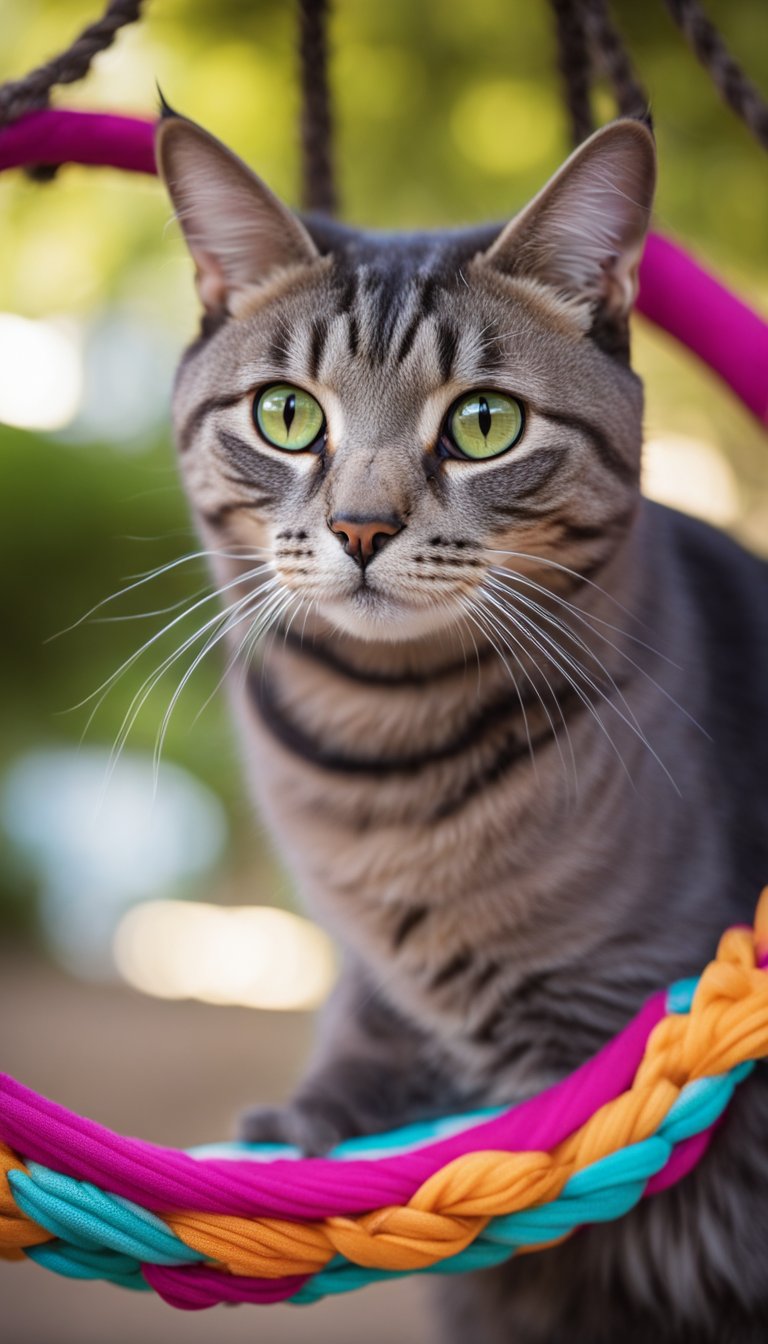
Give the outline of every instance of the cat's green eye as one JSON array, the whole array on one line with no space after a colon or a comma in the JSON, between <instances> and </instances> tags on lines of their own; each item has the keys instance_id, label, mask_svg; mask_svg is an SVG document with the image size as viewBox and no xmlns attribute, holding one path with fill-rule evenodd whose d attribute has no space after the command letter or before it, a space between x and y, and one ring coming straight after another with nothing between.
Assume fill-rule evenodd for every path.
<instances>
[{"instance_id":1,"label":"cat's green eye","mask_svg":"<svg viewBox=\"0 0 768 1344\"><path fill-rule=\"evenodd\" d=\"M482 460L499 456L514 446L520 437L523 427L523 411L519 403L513 398L494 391L477 391L462 397L453 407L448 417L447 426L449 437L462 456L475 460Z\"/></svg>"},{"instance_id":2,"label":"cat's green eye","mask_svg":"<svg viewBox=\"0 0 768 1344\"><path fill-rule=\"evenodd\" d=\"M288 384L277 384L266 389L257 397L254 407L254 418L258 428L267 442L278 448L289 451L301 451L312 447L320 437L324 427L324 414L319 404L310 394L298 387Z\"/></svg>"}]
</instances>

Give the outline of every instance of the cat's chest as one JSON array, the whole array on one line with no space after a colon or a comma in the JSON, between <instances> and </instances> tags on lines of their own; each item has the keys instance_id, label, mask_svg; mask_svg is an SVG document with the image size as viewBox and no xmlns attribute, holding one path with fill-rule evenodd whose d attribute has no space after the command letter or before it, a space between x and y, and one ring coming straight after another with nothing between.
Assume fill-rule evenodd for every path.
<instances>
[{"instance_id":1,"label":"cat's chest","mask_svg":"<svg viewBox=\"0 0 768 1344\"><path fill-rule=\"evenodd\" d=\"M547 928L558 925L575 958L594 936L594 928L579 910L575 875L580 869L585 825L564 804L564 773L556 742L545 739L533 765L518 704L505 699L506 686L491 682L481 695L476 682L405 689L395 696L327 681L325 686L285 665L278 685L274 673L266 701L244 703L252 776L259 805L311 912L368 967L373 986L448 1049L460 1067L486 1078L516 1075L524 1090L544 1084L598 1045L600 1033L587 1026L564 1046L562 1023L543 1035L539 1030L547 989L537 981L553 954ZM600 810L613 804L614 791L593 789L591 819L601 835L609 834ZM602 764L594 751L586 760L582 783ZM532 711L526 727L534 735L543 720ZM567 1013L567 994L561 994L559 1010Z\"/></svg>"}]
</instances>

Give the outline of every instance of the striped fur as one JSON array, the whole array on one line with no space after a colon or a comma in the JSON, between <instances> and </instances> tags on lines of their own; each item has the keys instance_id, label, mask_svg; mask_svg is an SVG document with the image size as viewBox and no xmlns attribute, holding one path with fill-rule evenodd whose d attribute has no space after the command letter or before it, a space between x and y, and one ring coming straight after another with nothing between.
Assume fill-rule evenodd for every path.
<instances>
[{"instance_id":1,"label":"striped fur","mask_svg":"<svg viewBox=\"0 0 768 1344\"><path fill-rule=\"evenodd\" d=\"M626 325L648 196L647 131L628 123L617 138L592 141L508 229L379 239L310 219L284 250L274 200L240 174L235 195L258 215L259 270L248 276L246 224L217 255L214 232L234 227L215 198L216 144L176 125L161 139L160 162L196 259L211 332L188 351L177 378L174 408L182 471L205 543L226 553L213 563L219 582L236 583L255 547L264 548L285 601L259 660L232 683L255 795L310 908L338 937L346 969L321 1029L315 1058L290 1107L245 1118L248 1137L291 1139L316 1152L349 1132L386 1127L449 1106L523 1098L564 1075L617 1030L652 989L699 968L724 924L745 918L767 871L765 694L768 672L765 570L711 530L640 500L641 386L626 362ZM605 1234L597 1228L546 1255L440 1291L449 1305L445 1338L607 1344L635 1318L660 1341L756 1341L768 1324L766 1273L752 1252L755 1226L766 1227L768 1157L744 1144L768 1122L766 1084L757 1080L695 1177ZM485 386L511 392L525 406L525 434L511 453L483 463L444 459L437 449L446 412L460 393ZM322 451L288 454L259 441L251 410L259 389L277 380L300 384L323 405L329 433ZM363 572L327 525L335 515L398 519L403 525ZM190 168L197 145L209 210L197 214ZM173 145L191 136L181 169Z\"/></svg>"}]
</instances>

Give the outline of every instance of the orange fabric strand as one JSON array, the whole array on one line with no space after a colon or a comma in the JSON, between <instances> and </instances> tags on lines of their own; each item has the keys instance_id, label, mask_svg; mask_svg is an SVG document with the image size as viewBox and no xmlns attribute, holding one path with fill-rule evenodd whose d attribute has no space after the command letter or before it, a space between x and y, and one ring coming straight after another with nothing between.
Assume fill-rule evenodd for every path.
<instances>
[{"instance_id":1,"label":"orange fabric strand","mask_svg":"<svg viewBox=\"0 0 768 1344\"><path fill-rule=\"evenodd\" d=\"M305 1223L274 1219L250 1219L228 1215L179 1213L165 1216L167 1224L185 1244L236 1274L268 1278L297 1274L311 1274L323 1267L332 1258L333 1250L322 1231L322 1224Z\"/></svg>"},{"instance_id":2,"label":"orange fabric strand","mask_svg":"<svg viewBox=\"0 0 768 1344\"><path fill-rule=\"evenodd\" d=\"M7 1179L8 1173L13 1170L26 1172L25 1166L6 1145L0 1143L0 1259L15 1260L23 1258L22 1249L51 1240L51 1234L29 1218L18 1207Z\"/></svg>"}]
</instances>

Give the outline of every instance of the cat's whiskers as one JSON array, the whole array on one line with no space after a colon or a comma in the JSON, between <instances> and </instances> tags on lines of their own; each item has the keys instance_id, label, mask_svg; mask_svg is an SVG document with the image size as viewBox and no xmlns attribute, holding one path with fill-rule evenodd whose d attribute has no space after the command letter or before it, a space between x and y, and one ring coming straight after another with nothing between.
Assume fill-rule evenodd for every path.
<instances>
[{"instance_id":1,"label":"cat's whiskers","mask_svg":"<svg viewBox=\"0 0 768 1344\"><path fill-rule=\"evenodd\" d=\"M483 613L477 603L469 599L472 607L466 605L465 609L469 618L491 645L505 668L511 681L520 704L523 720L524 729L534 776L538 779L538 772L525 704L516 678L502 650L497 643L494 636L493 627L489 628L487 613ZM523 671L522 665L514 652L505 641L505 645Z\"/></svg>"},{"instance_id":2,"label":"cat's whiskers","mask_svg":"<svg viewBox=\"0 0 768 1344\"><path fill-rule=\"evenodd\" d=\"M683 672L682 667L657 649L617 626L612 625L591 613L588 616L572 603L568 602L558 594L514 571L498 566L491 566L490 571L497 579L508 580L532 588L563 606L595 635L606 643L637 671L677 709L698 731L711 740L709 732L675 698L671 693L621 647L591 625L591 620L596 620L661 659L676 671ZM564 621L562 626L572 638L577 639L576 633ZM545 608L531 599L527 599L536 609L544 613ZM594 650L589 649L591 656L596 658ZM553 613L547 613L550 619L555 619Z\"/></svg>"},{"instance_id":3,"label":"cat's whiskers","mask_svg":"<svg viewBox=\"0 0 768 1344\"><path fill-rule=\"evenodd\" d=\"M502 603L486 592L486 598L493 602L525 631L545 658L549 659L566 679L600 726L629 776L626 764L613 739L589 698L570 674L569 667L577 677L581 677L586 684L631 731L656 762L678 795L680 791L671 773L648 739L632 712L627 715L592 677L579 661L551 636L547 634L533 618L526 615L513 603ZM620 698L626 706L623 694L619 691ZM608 675L614 686L613 678Z\"/></svg>"},{"instance_id":4,"label":"cat's whiskers","mask_svg":"<svg viewBox=\"0 0 768 1344\"><path fill-rule=\"evenodd\" d=\"M507 597L514 596L515 604L522 604L526 609L534 612L558 631L569 639L590 658L595 662L600 673L604 675L612 689L624 706L635 727L641 732L640 725L633 711L626 700L622 691L609 669L584 639L560 618L533 599L517 592L512 591L490 575L487 580L497 594ZM575 666L582 668L581 664L574 658ZM565 656L567 650L558 645ZM586 669L582 669L583 675L587 675Z\"/></svg>"},{"instance_id":5,"label":"cat's whiskers","mask_svg":"<svg viewBox=\"0 0 768 1344\"><path fill-rule=\"evenodd\" d=\"M199 665L213 648L245 621L252 622L228 664L221 678L196 715L196 720L223 683L245 644L250 640L255 643L268 624L278 617L290 603L292 595L285 593L278 581L273 579L258 588L234 608L221 628L213 631L182 677L174 692L164 713L156 738L154 753L154 764L156 780L166 734L174 709L186 686ZM255 598L259 599L254 607L247 605Z\"/></svg>"},{"instance_id":6,"label":"cat's whiskers","mask_svg":"<svg viewBox=\"0 0 768 1344\"><path fill-rule=\"evenodd\" d=\"M484 590L483 595L485 602L491 602L502 610L506 620L514 624L519 631L553 668L561 675L585 708L594 719L620 763L630 783L634 788L634 782L625 761L611 735L585 691L574 678L552 650L546 648L539 637L541 633L535 625L524 617L520 612L514 613L508 609L503 609L488 592ZM537 669L541 675L546 675L540 665L536 663Z\"/></svg>"},{"instance_id":7,"label":"cat's whiskers","mask_svg":"<svg viewBox=\"0 0 768 1344\"><path fill-rule=\"evenodd\" d=\"M260 573L271 568L270 564L263 564L222 586L215 588L204 597L196 601L158 631L156 632L98 687L81 701L70 707L70 713L84 706L96 697L100 696L86 725L88 727L95 712L103 701L104 697L112 687L149 648L187 617L204 605L222 595L228 590L255 577ZM199 632L200 634L219 618L217 613Z\"/></svg>"},{"instance_id":8,"label":"cat's whiskers","mask_svg":"<svg viewBox=\"0 0 768 1344\"><path fill-rule=\"evenodd\" d=\"M249 669L251 660L260 636L269 632L269 628L278 620L288 604L274 613L270 611L263 610L256 621L247 629L229 660L218 682L195 715L192 723L195 723L221 688L236 665L241 663L241 685ZM232 626L224 631L225 635L236 627ZM247 650L244 657L243 650Z\"/></svg>"},{"instance_id":9,"label":"cat's whiskers","mask_svg":"<svg viewBox=\"0 0 768 1344\"><path fill-rule=\"evenodd\" d=\"M538 564L547 565L587 585L605 597L633 621L640 625L645 625L641 618L631 611L606 589L578 571L548 557L538 554L500 548L493 546L485 546L484 550L488 553L504 555Z\"/></svg>"},{"instance_id":10,"label":"cat's whiskers","mask_svg":"<svg viewBox=\"0 0 768 1344\"><path fill-rule=\"evenodd\" d=\"M479 650L475 636L471 626L468 621L467 613L463 610L454 613L462 629L466 631L474 649L476 664L477 675L476 686L476 697L478 701L480 700L482 685L482 664ZM449 606L453 612L453 603L445 603L439 605ZM466 666L466 652L465 654L465 668ZM470 596L467 594L462 594L462 596Z\"/></svg>"},{"instance_id":11,"label":"cat's whiskers","mask_svg":"<svg viewBox=\"0 0 768 1344\"><path fill-rule=\"evenodd\" d=\"M656 656L676 670L681 671L681 667L660 650L626 630L623 626L615 625L591 611L586 611L554 590L513 569L498 565L491 565L489 571L500 577L511 579L535 590L542 595L555 601L565 608L583 623L592 628L597 635L601 632L594 630L594 622L609 629ZM546 562L547 557L540 557Z\"/></svg>"},{"instance_id":12,"label":"cat's whiskers","mask_svg":"<svg viewBox=\"0 0 768 1344\"><path fill-rule=\"evenodd\" d=\"M109 764L109 774L111 774L139 713L147 699L166 671L190 648L213 627L216 634L224 632L231 617L238 613L264 589L272 586L276 580L270 579L264 584L233 602L204 623L201 627L183 641L181 645L164 659L159 666L150 673L134 695L118 732L113 746Z\"/></svg>"},{"instance_id":13,"label":"cat's whiskers","mask_svg":"<svg viewBox=\"0 0 768 1344\"><path fill-rule=\"evenodd\" d=\"M480 589L477 600L473 601L473 609L487 638L489 625L515 660L522 674L527 680L540 704L556 746L566 780L570 784L567 766L562 751L559 735L546 703L535 681L527 671L520 657L511 644L510 639L524 653L529 653L523 642L514 635L507 625L502 625L498 619L484 604L485 593ZM575 790L578 794L578 773L573 745L564 712L552 684L543 669L538 669L556 707L567 739ZM521 706L527 738L533 761L534 757L525 706L517 681L513 675L512 680ZM504 666L509 670L505 659ZM493 647L499 652L494 642Z\"/></svg>"},{"instance_id":14,"label":"cat's whiskers","mask_svg":"<svg viewBox=\"0 0 768 1344\"><path fill-rule=\"evenodd\" d=\"M607 680L611 689L626 710L626 716L622 714L604 688L594 680L580 661L559 643L554 636L549 636L533 618L528 618L515 606L516 613L526 625L530 624L544 642L567 662L577 676L581 676L590 688L596 692L628 725L643 744L649 750L675 787L675 782L651 745L635 714L614 677L594 651L569 627L539 604L515 592L515 600L536 613L550 625L575 643L591 657ZM510 596L509 590L495 583L496 593L503 592L505 596ZM544 656L552 658L551 652L542 650Z\"/></svg>"},{"instance_id":15,"label":"cat's whiskers","mask_svg":"<svg viewBox=\"0 0 768 1344\"><path fill-rule=\"evenodd\" d=\"M97 617L90 624L103 624L124 623L152 618L156 616L166 615L173 611L179 610L183 606L190 601L209 593L209 586L205 585L191 594L187 594L182 598L164 607L142 612L111 616Z\"/></svg>"},{"instance_id":16,"label":"cat's whiskers","mask_svg":"<svg viewBox=\"0 0 768 1344\"><path fill-rule=\"evenodd\" d=\"M76 629L105 606L159 577L182 565L196 560L214 558L227 558L241 560L257 560L261 557L254 552L270 555L269 549L264 547L251 547L239 554L228 551L204 549L179 557L153 569L128 576L131 582L99 601L70 625L47 637L44 643L49 643ZM210 596L215 596L218 590L214 590Z\"/></svg>"},{"instance_id":17,"label":"cat's whiskers","mask_svg":"<svg viewBox=\"0 0 768 1344\"><path fill-rule=\"evenodd\" d=\"M274 581L268 581L235 606L220 629L215 629L208 637L203 647L195 656L177 686L164 713L156 739L155 754L155 769L159 764L159 760L168 726L174 709L189 680L205 657L219 642L245 621L251 619L259 609L261 603L271 604L272 598L272 586ZM255 608L249 605L253 598L260 599ZM268 598L261 598L263 588L271 594Z\"/></svg>"},{"instance_id":18,"label":"cat's whiskers","mask_svg":"<svg viewBox=\"0 0 768 1344\"><path fill-rule=\"evenodd\" d=\"M307 621L316 603L316 599L312 598L308 602L306 607L299 641L300 643L300 647L303 647L306 630Z\"/></svg>"}]
</instances>

